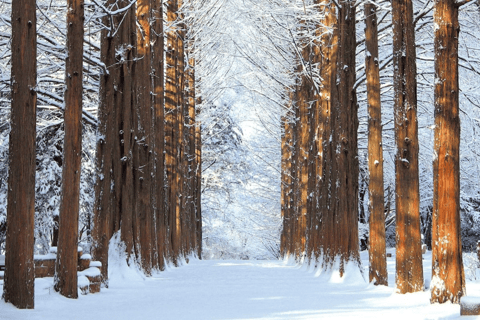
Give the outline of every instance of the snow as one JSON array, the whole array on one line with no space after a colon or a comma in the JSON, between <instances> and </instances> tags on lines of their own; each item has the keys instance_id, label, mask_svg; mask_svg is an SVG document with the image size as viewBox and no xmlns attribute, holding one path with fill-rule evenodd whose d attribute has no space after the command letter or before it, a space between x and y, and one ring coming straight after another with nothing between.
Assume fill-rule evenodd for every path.
<instances>
[{"instance_id":1,"label":"snow","mask_svg":"<svg viewBox=\"0 0 480 320\"><path fill-rule=\"evenodd\" d=\"M12 320L23 319L160 319L258 319L267 320L300 319L380 319L387 316L393 319L454 319L459 317L461 306L450 304L430 304L430 291L403 295L395 293L394 282L395 258L388 258L389 287L375 286L366 282L357 268L347 264L345 278L340 278L337 272L320 272L312 267L295 265L292 261L265 260L261 261L210 260L202 261L190 258L190 263L177 268L170 267L165 271L146 278L134 267L129 267L123 259L112 257L109 270L110 278L109 288L95 294L79 295L78 300L64 298L53 290L53 278L35 279L35 310L20 310L0 300L0 319ZM431 253L427 252L424 261L425 278L427 283L431 275ZM467 292L480 292L480 282L467 281ZM368 254L365 250L361 255L365 276L368 277ZM3 290L3 281L0 281L0 290Z\"/></svg>"},{"instance_id":2,"label":"snow","mask_svg":"<svg viewBox=\"0 0 480 320\"><path fill-rule=\"evenodd\" d=\"M92 277L100 276L101 274L100 269L96 267L91 267L87 269L77 273L80 275Z\"/></svg>"}]
</instances>

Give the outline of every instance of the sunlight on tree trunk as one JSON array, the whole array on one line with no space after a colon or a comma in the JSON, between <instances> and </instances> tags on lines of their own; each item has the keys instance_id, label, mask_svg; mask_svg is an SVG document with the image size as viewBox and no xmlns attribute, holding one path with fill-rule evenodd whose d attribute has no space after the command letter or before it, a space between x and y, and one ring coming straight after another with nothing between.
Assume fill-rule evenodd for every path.
<instances>
[{"instance_id":1,"label":"sunlight on tree trunk","mask_svg":"<svg viewBox=\"0 0 480 320\"><path fill-rule=\"evenodd\" d=\"M434 13L435 33L435 128L433 172L434 184L432 225L432 266L431 303L443 303L449 301L453 303L459 303L461 298L465 293L465 278L462 257L461 225L460 214L460 132L458 66L458 37L459 33L458 8L454 0L436 0Z\"/></svg>"}]
</instances>

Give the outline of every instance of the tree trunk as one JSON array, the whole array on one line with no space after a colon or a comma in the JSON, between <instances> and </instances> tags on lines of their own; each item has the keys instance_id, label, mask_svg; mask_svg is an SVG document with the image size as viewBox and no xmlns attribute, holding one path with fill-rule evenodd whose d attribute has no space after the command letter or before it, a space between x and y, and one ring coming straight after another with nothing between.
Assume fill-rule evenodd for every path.
<instances>
[{"instance_id":1,"label":"tree trunk","mask_svg":"<svg viewBox=\"0 0 480 320\"><path fill-rule=\"evenodd\" d=\"M383 166L382 130L381 115L380 82L379 70L377 18L375 3L365 3L366 30L365 28L366 58L365 65L367 81L368 116L368 154L369 184L369 209L370 213L369 224L370 228L369 247L369 281L377 285L388 285L388 276L386 259L384 197Z\"/></svg>"},{"instance_id":2,"label":"tree trunk","mask_svg":"<svg viewBox=\"0 0 480 320\"><path fill-rule=\"evenodd\" d=\"M121 168L120 172L116 171L115 182L115 188L120 189L120 197L118 200L120 206L121 230L121 238L125 246L128 262L134 251L134 218L136 215L136 208L134 198L134 186L133 153L135 140L135 136L133 130L134 126L133 93L134 89L133 84L134 73L133 62L135 55L134 49L136 41L135 33L134 31L136 27L135 7L131 7L126 13L117 33L116 44L116 50L121 54L116 57L116 61L119 74L117 88L115 92L115 102L118 107L117 122L118 133L117 144L120 150L119 159ZM128 6L128 2L124 0L122 3L122 7Z\"/></svg>"},{"instance_id":3,"label":"tree trunk","mask_svg":"<svg viewBox=\"0 0 480 320\"><path fill-rule=\"evenodd\" d=\"M458 64L458 37L459 33L458 8L454 0L436 0L434 13L435 33L435 130L433 170L434 184L432 226L432 266L431 303L443 303L449 301L453 303L460 303L460 299L465 293L465 279L462 258L461 223L460 216L460 134Z\"/></svg>"},{"instance_id":4,"label":"tree trunk","mask_svg":"<svg viewBox=\"0 0 480 320\"><path fill-rule=\"evenodd\" d=\"M323 60L319 63L322 80L319 121L318 131L322 131L322 149L321 162L322 182L318 192L319 228L319 247L317 255L323 257L322 266L327 269L333 268L335 262L339 262L340 277L344 274L346 264L350 262L359 264L358 237L358 167L357 134L358 121L357 114L356 92L353 88L355 81L355 9L353 1L342 1L338 11L333 3L325 1L323 5L325 19L322 23L322 43L321 47Z\"/></svg>"},{"instance_id":5,"label":"tree trunk","mask_svg":"<svg viewBox=\"0 0 480 320\"><path fill-rule=\"evenodd\" d=\"M168 29L167 36L166 69L165 100L165 161L168 185L166 194L168 221L168 232L170 247L170 255L169 260L176 265L179 252L179 232L176 213L177 195L177 181L176 177L177 171L176 159L177 155L177 112L177 106L179 103L179 97L177 77L177 68L176 68L178 52L177 43L177 33L173 26ZM167 5L167 24L173 25L177 18L177 0L170 0Z\"/></svg>"},{"instance_id":6,"label":"tree trunk","mask_svg":"<svg viewBox=\"0 0 480 320\"><path fill-rule=\"evenodd\" d=\"M197 255L199 259L202 259L202 212L201 208L202 180L202 156L201 149L202 145L201 134L201 124L198 120L200 114L200 110L198 101L197 101L196 106L196 115L195 138L195 145L196 167L195 173L196 177L195 201L196 231ZM198 98L195 99L198 100L200 99Z\"/></svg>"},{"instance_id":7,"label":"tree trunk","mask_svg":"<svg viewBox=\"0 0 480 320\"><path fill-rule=\"evenodd\" d=\"M109 242L111 235L110 224L111 218L111 190L112 178L111 174L112 168L112 155L110 149L115 142L115 129L114 86L116 73L107 71L115 62L115 49L114 38L109 29L103 29L101 35L101 55L102 61L106 67L100 77L98 121L96 164L96 176L93 227L92 233L93 243L92 253L94 260L102 262L102 282L108 287L108 254ZM109 19L106 15L103 20L104 25L111 27Z\"/></svg>"},{"instance_id":8,"label":"tree trunk","mask_svg":"<svg viewBox=\"0 0 480 320\"><path fill-rule=\"evenodd\" d=\"M137 126L136 132L137 136L136 147L138 151L138 166L135 168L137 172L137 176L134 182L136 185L136 200L140 237L140 262L145 274L150 275L152 267L152 255L153 247L152 238L153 213L152 198L153 148L152 118L151 79L151 50L150 46L151 36L150 28L151 12L151 0L138 0L136 13L137 21L137 39L136 43L137 57L135 68L135 106Z\"/></svg>"},{"instance_id":9,"label":"tree trunk","mask_svg":"<svg viewBox=\"0 0 480 320\"><path fill-rule=\"evenodd\" d=\"M154 42L152 49L153 97L153 106L155 114L154 118L155 124L155 175L156 197L156 220L157 254L157 263L160 270L165 270L166 247L166 229L165 190L165 178L164 173L165 167L164 163L165 159L164 154L165 147L164 102L164 42L163 19L163 1L154 1L153 6L153 16L152 35Z\"/></svg>"},{"instance_id":10,"label":"tree trunk","mask_svg":"<svg viewBox=\"0 0 480 320\"><path fill-rule=\"evenodd\" d=\"M12 13L11 68L12 88L11 117L11 129L9 143L9 163L6 245L6 264L3 299L22 309L34 309L34 264L33 255L34 243L35 181L36 159L35 152L36 130L36 94L35 90L37 73L36 68L36 0L14 0L12 4Z\"/></svg>"},{"instance_id":11,"label":"tree trunk","mask_svg":"<svg viewBox=\"0 0 480 320\"><path fill-rule=\"evenodd\" d=\"M310 45L305 45L299 58L303 60L302 64L303 68L297 89L296 95L297 99L296 103L298 115L296 149L298 155L296 159L296 175L297 189L296 210L295 214L296 224L295 247L294 251L297 261L304 261L306 250L307 228L307 213L309 182L309 164L308 166L310 143L310 107L311 97L310 92L312 88L311 75L311 70L305 68L309 66L310 61L311 49ZM306 26L301 27L306 29ZM306 42L305 38L303 41Z\"/></svg>"},{"instance_id":12,"label":"tree trunk","mask_svg":"<svg viewBox=\"0 0 480 320\"><path fill-rule=\"evenodd\" d=\"M189 224L188 228L189 232L189 254L195 252L197 246L196 231L195 197L195 190L197 186L195 170L196 166L195 127L196 116L195 107L195 56L194 47L195 39L189 39L188 46L188 68L186 73L187 87L188 124L187 128L188 132L188 153L186 157L187 162L188 188L188 202L187 202L189 218Z\"/></svg>"},{"instance_id":13,"label":"tree trunk","mask_svg":"<svg viewBox=\"0 0 480 320\"><path fill-rule=\"evenodd\" d=\"M416 80L416 57L415 46L413 8L411 0L392 0L393 42L394 88L395 137L397 149L395 162L396 174L396 285L400 293L416 292L424 290L421 244L419 206L418 140L417 105Z\"/></svg>"},{"instance_id":14,"label":"tree trunk","mask_svg":"<svg viewBox=\"0 0 480 320\"><path fill-rule=\"evenodd\" d=\"M59 229L59 239L56 264L55 283L55 290L60 292L65 297L78 298L77 277L78 256L77 252L78 242L78 227L82 144L82 126L81 122L82 116L83 68L84 5L83 0L69 0L67 4L67 37L66 80L64 130L65 128L62 180L62 194L60 206Z\"/></svg>"}]
</instances>

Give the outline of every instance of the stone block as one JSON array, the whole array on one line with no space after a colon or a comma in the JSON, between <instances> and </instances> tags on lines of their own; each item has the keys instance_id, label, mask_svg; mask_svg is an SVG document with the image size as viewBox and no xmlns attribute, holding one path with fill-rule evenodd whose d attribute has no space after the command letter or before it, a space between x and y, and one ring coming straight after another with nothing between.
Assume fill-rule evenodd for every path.
<instances>
[{"instance_id":1,"label":"stone block","mask_svg":"<svg viewBox=\"0 0 480 320\"><path fill-rule=\"evenodd\" d=\"M465 315L480 315L480 297L469 296L465 296L461 298L460 305L460 313L462 316Z\"/></svg>"}]
</instances>

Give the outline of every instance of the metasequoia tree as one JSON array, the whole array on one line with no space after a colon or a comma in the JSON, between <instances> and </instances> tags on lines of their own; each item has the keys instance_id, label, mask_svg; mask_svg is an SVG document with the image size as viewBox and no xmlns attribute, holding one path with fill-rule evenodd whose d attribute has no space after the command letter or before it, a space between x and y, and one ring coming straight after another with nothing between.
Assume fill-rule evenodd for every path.
<instances>
[{"instance_id":1,"label":"metasequoia tree","mask_svg":"<svg viewBox=\"0 0 480 320\"><path fill-rule=\"evenodd\" d=\"M36 129L36 79L37 75L36 62L36 0L17 0L12 2L11 24L12 28L11 51L11 76L12 80L11 103L11 129L9 143L9 165L6 243L5 274L3 298L18 308L27 309L34 308L34 263L33 256L34 244L35 178L36 160L35 151Z\"/></svg>"},{"instance_id":2,"label":"metasequoia tree","mask_svg":"<svg viewBox=\"0 0 480 320\"><path fill-rule=\"evenodd\" d=\"M358 163L357 134L358 122L356 93L354 89L355 79L355 58L356 48L355 25L355 1L346 0L340 2L340 6L337 10L337 19L335 23L332 17L327 17L329 22L325 25L334 27L334 38L331 43L336 57L336 63L328 79L332 87L330 116L332 143L324 143L324 155L323 164L324 170L330 165L330 179L323 179L323 197L331 186L329 205L323 209L320 229L322 233L321 251L324 255L325 263L332 264L339 258L340 275L343 275L345 265L349 262L359 263L358 230ZM329 4L328 13L332 16L335 11L333 4ZM326 158L327 154L332 158Z\"/></svg>"},{"instance_id":3,"label":"metasequoia tree","mask_svg":"<svg viewBox=\"0 0 480 320\"><path fill-rule=\"evenodd\" d=\"M156 236L157 251L156 262L160 270L164 270L164 264L166 255L167 241L167 223L165 205L165 167L164 163L165 159L164 154L165 137L164 114L164 47L165 43L164 39L163 20L163 1L153 1L152 8L152 28L151 38L152 42L151 51L152 57L151 62L152 64L153 104L155 136L154 146L155 154L155 178L154 185L156 190L155 199L155 214Z\"/></svg>"},{"instance_id":4,"label":"metasequoia tree","mask_svg":"<svg viewBox=\"0 0 480 320\"><path fill-rule=\"evenodd\" d=\"M64 130L65 128L62 179L62 194L60 206L58 250L55 271L55 289L65 296L71 298L78 298L77 273L78 258L77 253L80 185L82 140L82 126L81 122L82 116L83 66L84 5L83 0L69 0L67 4L67 51L65 76L66 88L64 99L65 103Z\"/></svg>"},{"instance_id":5,"label":"metasequoia tree","mask_svg":"<svg viewBox=\"0 0 480 320\"><path fill-rule=\"evenodd\" d=\"M293 219L284 221L285 248L291 241L296 258L302 260L304 252L308 253L308 259L314 258L324 269L331 269L336 263L342 276L344 272L346 264L350 262L359 263L358 242L358 184L357 129L358 125L356 93L354 89L355 77L355 10L354 1L342 1L338 7L333 2L325 0L315 4L322 20L314 23L314 41L307 41L299 58L301 63L297 65L297 71L301 71L295 95L296 116L294 145L294 155L291 161L295 177L293 184L294 212ZM284 220L287 216L284 202L283 210ZM285 237L292 229L291 239ZM284 158L289 156L284 149ZM304 32L308 25L304 23Z\"/></svg>"},{"instance_id":6,"label":"metasequoia tree","mask_svg":"<svg viewBox=\"0 0 480 320\"><path fill-rule=\"evenodd\" d=\"M177 19L178 4L176 0L169 0L167 7L167 22L171 25L166 34L167 43L166 50L166 68L165 91L165 155L166 177L168 186L166 190L166 195L167 201L166 210L168 217L169 228L168 233L171 249L170 258L176 265L180 250L180 218L177 214L177 206L178 184L176 160L177 160L178 110L180 89L177 82L178 76L177 74L178 70L176 66L178 62L178 46L177 33L173 25Z\"/></svg>"},{"instance_id":7,"label":"metasequoia tree","mask_svg":"<svg viewBox=\"0 0 480 320\"><path fill-rule=\"evenodd\" d=\"M309 116L311 105L311 90L313 85L311 76L309 77L308 69L311 52L311 47L307 39L304 39L303 46L300 58L302 62L299 82L296 91L296 115L298 123L295 127L296 131L296 141L295 148L296 160L295 164L296 168L295 172L296 174L295 182L296 196L295 216L296 224L294 239L295 246L294 251L297 261L303 261L306 250L307 224L307 203L309 199L308 194L309 169L308 165L310 141L310 121ZM304 32L307 27L302 26Z\"/></svg>"},{"instance_id":8,"label":"metasequoia tree","mask_svg":"<svg viewBox=\"0 0 480 320\"><path fill-rule=\"evenodd\" d=\"M382 130L381 115L380 82L379 71L377 17L375 4L369 2L364 4L365 16L365 44L367 52L365 62L367 88L368 118L368 157L369 179L369 203L370 217L369 223L370 227L369 248L369 281L379 285L388 285L388 278L386 258L385 229L384 198L383 165Z\"/></svg>"},{"instance_id":9,"label":"metasequoia tree","mask_svg":"<svg viewBox=\"0 0 480 320\"><path fill-rule=\"evenodd\" d=\"M287 257L293 254L290 245L292 242L292 235L291 228L292 226L291 219L293 219L293 200L292 196L293 192L292 167L292 158L293 154L292 149L292 127L290 122L293 121L291 113L287 112L286 116L282 118L282 125L283 129L282 134L282 157L281 164L282 168L281 175L282 173L281 182L281 203L283 227L281 237L281 245L280 249L282 257Z\"/></svg>"},{"instance_id":10,"label":"metasequoia tree","mask_svg":"<svg viewBox=\"0 0 480 320\"><path fill-rule=\"evenodd\" d=\"M129 261L133 255L135 258L135 244L138 243L134 240L138 233L134 230L136 213L137 208L134 195L134 179L133 154L135 141L134 120L134 83L133 78L135 74L134 65L136 33L134 31L136 27L136 20L134 6L131 9L126 11L124 15L117 18L121 23L118 27L115 39L115 50L118 54L115 58L115 65L110 68L110 72L118 72L118 77L115 77L115 104L117 107L115 115L118 135L116 137L116 146L114 150L121 163L115 167L114 174L117 207L119 212L118 215L120 220L112 231L112 235L119 226L121 233L121 239L125 245L125 250ZM123 8L128 7L129 2L124 0L120 3Z\"/></svg>"},{"instance_id":11,"label":"metasequoia tree","mask_svg":"<svg viewBox=\"0 0 480 320\"><path fill-rule=\"evenodd\" d=\"M108 286L108 247L111 236L110 223L112 219L112 188L113 180L112 176L113 170L113 164L112 153L110 149L115 143L116 132L115 128L114 87L116 73L110 70L110 66L113 66L115 62L115 52L114 31L115 26L111 24L110 16L105 14L103 21L104 25L110 27L102 29L101 36L101 58L106 68L100 76L99 102L98 115L98 122L96 168L97 171L95 189L95 198L92 236L93 240L92 253L94 259L102 263L102 281ZM113 0L106 3L107 8L114 3Z\"/></svg>"},{"instance_id":12,"label":"metasequoia tree","mask_svg":"<svg viewBox=\"0 0 480 320\"><path fill-rule=\"evenodd\" d=\"M151 0L137 0L136 8L137 26L136 31L137 35L136 50L137 56L135 66L135 101L134 108L135 112L134 125L136 136L136 141L134 147L134 154L138 157L138 161L134 168L134 180L137 218L139 226L139 241L141 264L143 269L146 274L150 274L152 267L152 250L157 248L152 242L153 238L152 229L154 225L153 213L152 190L152 178L154 158L153 155L154 150L153 146L154 140L152 124L152 116L151 77L150 79L151 61L150 36L151 4Z\"/></svg>"},{"instance_id":13,"label":"metasequoia tree","mask_svg":"<svg viewBox=\"0 0 480 320\"><path fill-rule=\"evenodd\" d=\"M394 112L396 152L395 160L396 184L396 283L398 292L405 293L424 290L421 244L419 206L418 137L417 106L416 61L413 7L411 0L392 0L393 42L394 90Z\"/></svg>"},{"instance_id":14,"label":"metasequoia tree","mask_svg":"<svg viewBox=\"0 0 480 320\"><path fill-rule=\"evenodd\" d=\"M458 304L465 293L465 278L462 259L461 225L460 214L460 134L459 99L458 50L459 23L458 18L458 5L455 0L436 0L434 14L435 50L435 124L433 173L434 183L432 222L432 265L431 302L443 303L447 301Z\"/></svg>"}]
</instances>

